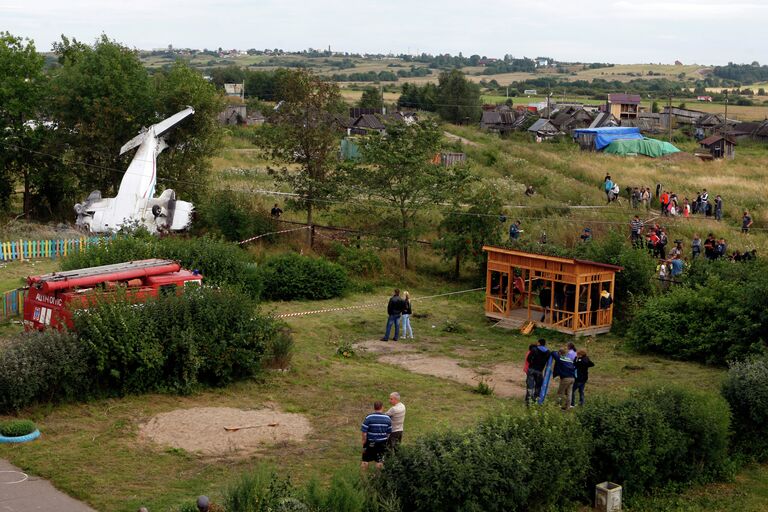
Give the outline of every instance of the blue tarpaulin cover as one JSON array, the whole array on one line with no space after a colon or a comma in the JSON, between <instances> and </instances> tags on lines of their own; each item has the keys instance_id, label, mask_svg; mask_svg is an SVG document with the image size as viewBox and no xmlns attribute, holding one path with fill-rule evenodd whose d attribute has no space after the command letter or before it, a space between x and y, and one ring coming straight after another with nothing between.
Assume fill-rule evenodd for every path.
<instances>
[{"instance_id":1,"label":"blue tarpaulin cover","mask_svg":"<svg viewBox=\"0 0 768 512\"><path fill-rule=\"evenodd\" d=\"M581 129L575 130L574 135L584 134L595 134L595 150L601 150L616 140L637 140L644 139L638 127L601 127L603 128Z\"/></svg>"}]
</instances>

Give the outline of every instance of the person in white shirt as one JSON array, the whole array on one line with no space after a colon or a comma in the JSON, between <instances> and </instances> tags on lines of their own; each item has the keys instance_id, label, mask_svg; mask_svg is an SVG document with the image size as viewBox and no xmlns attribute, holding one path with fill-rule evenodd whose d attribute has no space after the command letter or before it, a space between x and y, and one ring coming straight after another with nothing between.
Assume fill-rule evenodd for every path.
<instances>
[{"instance_id":1,"label":"person in white shirt","mask_svg":"<svg viewBox=\"0 0 768 512\"><path fill-rule=\"evenodd\" d=\"M389 448L394 449L401 443L404 427L404 420L406 412L406 407L400 400L400 394L397 392L392 392L389 396L389 401L392 407L384 413L391 418L392 424L392 431L389 437L388 442Z\"/></svg>"}]
</instances>

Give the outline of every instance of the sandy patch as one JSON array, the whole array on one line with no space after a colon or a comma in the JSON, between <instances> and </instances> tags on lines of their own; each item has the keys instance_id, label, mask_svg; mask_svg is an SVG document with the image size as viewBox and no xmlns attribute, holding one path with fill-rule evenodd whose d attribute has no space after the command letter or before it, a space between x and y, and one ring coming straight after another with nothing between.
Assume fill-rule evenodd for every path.
<instances>
[{"instance_id":1,"label":"sandy patch","mask_svg":"<svg viewBox=\"0 0 768 512\"><path fill-rule=\"evenodd\" d=\"M379 340L368 340L356 343L352 346L357 350L363 352L375 354L388 354L404 352L413 352L418 351L418 348L410 344L406 344L401 342L386 342Z\"/></svg>"},{"instance_id":2,"label":"sandy patch","mask_svg":"<svg viewBox=\"0 0 768 512\"><path fill-rule=\"evenodd\" d=\"M442 356L434 357L423 355L401 354L393 354L380 357L379 361L388 364L399 366L415 373L433 376L451 380L474 387L478 385L481 379L494 389L496 395L502 397L525 397L525 379L520 366L508 364L501 364L487 367L471 368L460 366L461 361Z\"/></svg>"},{"instance_id":3,"label":"sandy patch","mask_svg":"<svg viewBox=\"0 0 768 512\"><path fill-rule=\"evenodd\" d=\"M180 409L156 415L148 422L139 427L139 439L147 441L151 441L160 445L211 456L244 456L278 444L303 441L312 430L307 418L300 414L284 413L274 409L245 410L209 407L203 408ZM228 432L223 427L238 427L251 426L251 428Z\"/></svg>"}]
</instances>

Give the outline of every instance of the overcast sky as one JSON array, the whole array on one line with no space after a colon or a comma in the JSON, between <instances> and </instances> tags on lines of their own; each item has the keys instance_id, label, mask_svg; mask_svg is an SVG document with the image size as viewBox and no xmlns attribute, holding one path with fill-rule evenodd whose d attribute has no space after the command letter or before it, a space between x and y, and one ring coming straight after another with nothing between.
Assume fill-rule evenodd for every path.
<instances>
[{"instance_id":1,"label":"overcast sky","mask_svg":"<svg viewBox=\"0 0 768 512\"><path fill-rule=\"evenodd\" d=\"M710 64L759 61L767 63L768 35L768 0L519 0L120 0L0 0L0 29L35 40L38 50L48 51L61 34L91 43L102 32L130 47L149 49L167 46L201 48L279 48L296 51L310 47L362 53L446 53L498 57L508 54L518 57L550 56L560 60L622 63L675 62Z\"/></svg>"}]
</instances>

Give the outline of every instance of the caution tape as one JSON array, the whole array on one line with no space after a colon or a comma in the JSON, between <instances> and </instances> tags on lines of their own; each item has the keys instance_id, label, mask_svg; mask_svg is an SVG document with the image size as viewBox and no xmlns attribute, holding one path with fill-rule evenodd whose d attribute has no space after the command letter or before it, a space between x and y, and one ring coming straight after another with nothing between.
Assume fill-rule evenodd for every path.
<instances>
[{"instance_id":1,"label":"caution tape","mask_svg":"<svg viewBox=\"0 0 768 512\"><path fill-rule=\"evenodd\" d=\"M239 245L242 245L266 236L291 232L308 229L312 226L302 226L304 227L282 230L280 231L264 233L247 239L242 241L238 242Z\"/></svg>"},{"instance_id":2,"label":"caution tape","mask_svg":"<svg viewBox=\"0 0 768 512\"><path fill-rule=\"evenodd\" d=\"M326 313L361 309L371 307L382 307L386 306L386 303L380 302L370 303L344 307L327 308L323 309L275 315L275 318L288 318L304 316L308 315ZM415 302L442 297L484 290L486 287L479 287L479 288L457 291L410 299Z\"/></svg>"}]
</instances>

